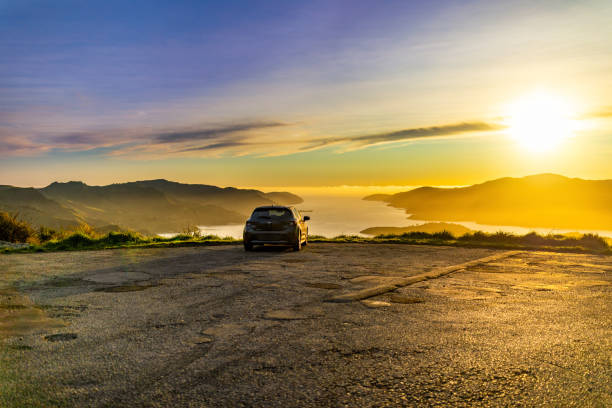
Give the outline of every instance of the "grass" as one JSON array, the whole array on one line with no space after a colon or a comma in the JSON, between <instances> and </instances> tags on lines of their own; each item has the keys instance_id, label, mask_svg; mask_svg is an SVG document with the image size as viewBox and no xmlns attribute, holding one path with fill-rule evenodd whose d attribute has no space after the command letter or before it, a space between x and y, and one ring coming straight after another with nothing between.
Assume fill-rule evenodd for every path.
<instances>
[{"instance_id":1,"label":"grass","mask_svg":"<svg viewBox=\"0 0 612 408\"><path fill-rule=\"evenodd\" d=\"M166 247L235 244L239 244L243 241L231 237L221 238L215 235L201 236L199 227L187 224L182 233L170 238L145 236L132 231L116 231L103 234L87 224L81 224L69 230L54 230L41 226L37 229L18 219L18 215L0 212L0 238L12 242L28 242L30 247L0 249L0 253L20 253L107 249L133 247ZM612 239L607 239L594 234L574 234L562 235L556 234L540 235L534 232L523 235L516 235L500 231L492 234L479 231L459 236L455 236L447 230L433 233L421 232L409 232L401 234L383 235L372 237L364 237L356 235L342 235L331 238L315 235L309 236L309 242L328 243L398 243L424 245L446 245L468 247L480 247L510 249L532 249L571 252L582 252L612 254Z\"/></svg>"},{"instance_id":2,"label":"grass","mask_svg":"<svg viewBox=\"0 0 612 408\"><path fill-rule=\"evenodd\" d=\"M186 234L180 234L171 238L153 237L147 237L134 232L113 232L100 236L91 236L82 232L76 232L66 237L59 239L55 239L39 244L35 244L25 248L6 248L1 252L9 253L53 252L58 251L87 250L94 250L133 247L169 247L184 246L207 245L220 245L241 242L232 238L221 238L215 235L197 236Z\"/></svg>"},{"instance_id":3,"label":"grass","mask_svg":"<svg viewBox=\"0 0 612 408\"><path fill-rule=\"evenodd\" d=\"M569 237L564 235L552 234L543 236L533 232L523 235L517 235L504 232L499 232L490 234L478 231L457 237L446 231L436 233L414 232L396 235L380 235L371 238L354 235L342 235L332 238L328 238L321 236L310 236L308 241L322 243L392 243L426 245L445 245L463 247L479 247L499 249L524 249L543 250L563 252L582 252L612 255L612 249L606 239L595 234L585 234L579 237Z\"/></svg>"},{"instance_id":4,"label":"grass","mask_svg":"<svg viewBox=\"0 0 612 408\"><path fill-rule=\"evenodd\" d=\"M364 237L356 235L342 235L331 238L317 235L309 235L309 242L319 243L389 243L427 245L446 245L462 247L478 247L504 249L530 249L569 252L585 252L612 255L612 249L606 239L595 234L586 234L579 236L569 236L553 234L541 235L533 232L525 235L516 235L504 232L491 233L475 232L456 237L447 231L433 233L413 232L396 235L379 235L375 237ZM21 253L108 249L119 248L143 248L212 245L241 244L241 240L229 237L223 238L213 235L200 236L187 233L177 235L171 238L153 237L147 237L134 232L113 232L100 236L91 236L83 232L76 232L61 239L54 239L41 244L35 244L27 248L7 248L1 251L5 253Z\"/></svg>"},{"instance_id":5,"label":"grass","mask_svg":"<svg viewBox=\"0 0 612 408\"><path fill-rule=\"evenodd\" d=\"M33 233L33 229L29 224L19 219L18 214L10 214L6 212L0 211L0 240L12 242L25 242Z\"/></svg>"}]
</instances>

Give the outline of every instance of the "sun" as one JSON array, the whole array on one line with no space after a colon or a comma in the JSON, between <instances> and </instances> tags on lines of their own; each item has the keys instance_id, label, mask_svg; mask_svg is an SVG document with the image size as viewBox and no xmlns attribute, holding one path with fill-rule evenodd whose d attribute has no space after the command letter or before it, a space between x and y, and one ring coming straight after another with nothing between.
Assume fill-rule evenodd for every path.
<instances>
[{"instance_id":1,"label":"sun","mask_svg":"<svg viewBox=\"0 0 612 408\"><path fill-rule=\"evenodd\" d=\"M506 115L506 123L509 135L528 151L538 153L552 151L565 140L571 137L576 129L576 122L572 117L572 108L569 102L560 96L549 93L539 91L523 96L511 104Z\"/></svg>"}]
</instances>

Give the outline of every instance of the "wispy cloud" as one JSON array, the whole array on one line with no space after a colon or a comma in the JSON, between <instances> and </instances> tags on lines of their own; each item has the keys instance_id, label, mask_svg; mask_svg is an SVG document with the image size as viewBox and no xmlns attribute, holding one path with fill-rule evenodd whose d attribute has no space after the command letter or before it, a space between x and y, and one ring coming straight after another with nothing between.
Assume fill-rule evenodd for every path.
<instances>
[{"instance_id":1,"label":"wispy cloud","mask_svg":"<svg viewBox=\"0 0 612 408\"><path fill-rule=\"evenodd\" d=\"M216 150L220 150L229 148L245 146L249 145L248 143L240 142L218 142L220 143L215 143L203 146L189 148L178 151L178 153L185 152L203 151Z\"/></svg>"},{"instance_id":2,"label":"wispy cloud","mask_svg":"<svg viewBox=\"0 0 612 408\"><path fill-rule=\"evenodd\" d=\"M101 145L110 141L108 135L99 133L92 133L82 132L56 136L52 136L48 138L50 143L65 146L97 146Z\"/></svg>"},{"instance_id":3,"label":"wispy cloud","mask_svg":"<svg viewBox=\"0 0 612 408\"><path fill-rule=\"evenodd\" d=\"M227 156L277 156L315 150L334 145L340 146L338 151L359 149L378 144L412 141L428 138L442 138L468 134L482 134L502 129L500 124L478 121L391 130L384 132L324 137L319 136L312 130L306 130L302 124L296 124L279 121L238 121L219 125L158 130L142 128L118 129L103 131L78 131L61 134L45 132L20 138L10 137L6 130L0 134L0 153L7 155L35 154L50 150L76 152L104 148L104 154L128 158L145 158Z\"/></svg>"},{"instance_id":4,"label":"wispy cloud","mask_svg":"<svg viewBox=\"0 0 612 408\"><path fill-rule=\"evenodd\" d=\"M499 124L482 122L462 122L462 123L425 127L403 129L379 133L375 133L345 137L314 140L311 147L318 148L331 144L346 143L351 143L360 146L369 146L375 144L401 142L419 139L430 138L454 136L468 133L489 132L503 129L503 126Z\"/></svg>"},{"instance_id":5,"label":"wispy cloud","mask_svg":"<svg viewBox=\"0 0 612 408\"><path fill-rule=\"evenodd\" d=\"M160 143L175 143L208 140L220 138L229 135L233 135L237 133L263 129L289 126L288 124L280 122L253 122L249 123L241 123L231 124L223 126L180 131L176 131L158 134L154 136L154 140Z\"/></svg>"},{"instance_id":6,"label":"wispy cloud","mask_svg":"<svg viewBox=\"0 0 612 408\"><path fill-rule=\"evenodd\" d=\"M20 136L11 134L7 134L0 128L0 156L15 156L31 154L38 154L49 150L49 147L45 145L31 142L27 138Z\"/></svg>"}]
</instances>

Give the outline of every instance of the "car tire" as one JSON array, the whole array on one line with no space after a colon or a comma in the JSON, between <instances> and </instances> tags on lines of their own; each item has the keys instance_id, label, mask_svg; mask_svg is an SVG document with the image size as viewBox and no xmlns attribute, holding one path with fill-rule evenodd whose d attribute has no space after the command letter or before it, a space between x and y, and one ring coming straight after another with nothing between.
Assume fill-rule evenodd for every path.
<instances>
[{"instance_id":1,"label":"car tire","mask_svg":"<svg viewBox=\"0 0 612 408\"><path fill-rule=\"evenodd\" d=\"M244 241L244 247L245 251L252 251L253 249L253 244L247 241Z\"/></svg>"},{"instance_id":2,"label":"car tire","mask_svg":"<svg viewBox=\"0 0 612 408\"><path fill-rule=\"evenodd\" d=\"M294 251L300 251L302 248L301 232L297 234L297 241L293 246Z\"/></svg>"}]
</instances>

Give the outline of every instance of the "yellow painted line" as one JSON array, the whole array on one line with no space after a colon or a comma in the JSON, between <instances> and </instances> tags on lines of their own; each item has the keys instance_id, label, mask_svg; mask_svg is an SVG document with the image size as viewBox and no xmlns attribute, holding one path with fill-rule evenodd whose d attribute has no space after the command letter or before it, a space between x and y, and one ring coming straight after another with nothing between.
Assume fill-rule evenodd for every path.
<instances>
[{"instance_id":1,"label":"yellow painted line","mask_svg":"<svg viewBox=\"0 0 612 408\"><path fill-rule=\"evenodd\" d=\"M439 268L429 272L417 275L406 277L402 277L391 280L387 283L364 289L335 296L328 299L329 302L348 302L366 299L375 296L395 290L399 288L403 287L426 280L438 278L445 275L489 262L506 258L522 252L523 251L506 251L460 264Z\"/></svg>"}]
</instances>

